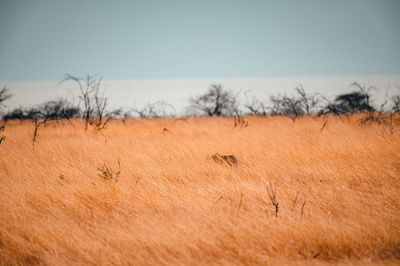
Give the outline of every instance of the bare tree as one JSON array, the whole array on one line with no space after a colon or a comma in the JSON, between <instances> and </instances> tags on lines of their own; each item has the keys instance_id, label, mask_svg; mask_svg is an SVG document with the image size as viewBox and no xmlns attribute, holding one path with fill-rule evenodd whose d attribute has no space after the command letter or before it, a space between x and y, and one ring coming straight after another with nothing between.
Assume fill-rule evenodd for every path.
<instances>
[{"instance_id":1,"label":"bare tree","mask_svg":"<svg viewBox=\"0 0 400 266\"><path fill-rule=\"evenodd\" d=\"M266 104L260 100L253 96L249 97L245 92L246 101L244 106L248 111L251 115L259 115L266 116L268 113L268 108Z\"/></svg>"},{"instance_id":2,"label":"bare tree","mask_svg":"<svg viewBox=\"0 0 400 266\"><path fill-rule=\"evenodd\" d=\"M400 95L396 95L391 98L393 104L392 108L392 111L396 113L400 113Z\"/></svg>"},{"instance_id":3,"label":"bare tree","mask_svg":"<svg viewBox=\"0 0 400 266\"><path fill-rule=\"evenodd\" d=\"M81 95L79 96L80 98L83 102L83 117L85 120L85 129L87 130L89 124L93 123L92 122L93 109L92 104L92 94L96 92L97 91L98 92L102 79L95 76L93 76L87 75L86 78L75 77L75 76L68 74L66 74L64 80L60 81L62 82L67 81L73 81L77 83L78 84Z\"/></svg>"},{"instance_id":4,"label":"bare tree","mask_svg":"<svg viewBox=\"0 0 400 266\"><path fill-rule=\"evenodd\" d=\"M223 89L222 84L212 84L206 93L202 95L192 98L188 101L190 102L189 110L199 111L203 114L209 116L228 116L233 115L238 111L235 100L235 95L231 91Z\"/></svg>"},{"instance_id":5,"label":"bare tree","mask_svg":"<svg viewBox=\"0 0 400 266\"><path fill-rule=\"evenodd\" d=\"M7 89L6 84L4 84L2 89L0 91L0 107L2 106L3 102L7 100L13 96L9 93L9 89Z\"/></svg>"},{"instance_id":6,"label":"bare tree","mask_svg":"<svg viewBox=\"0 0 400 266\"><path fill-rule=\"evenodd\" d=\"M399 95L395 95L390 98L391 102L392 102L392 106L391 110L395 113L400 113L400 95L398 94ZM397 86L398 91L400 92L400 86Z\"/></svg>"},{"instance_id":7,"label":"bare tree","mask_svg":"<svg viewBox=\"0 0 400 266\"><path fill-rule=\"evenodd\" d=\"M290 97L285 95L281 96L270 96L270 100L272 104L271 111L271 115L284 115L290 117L293 121L297 118L303 115L311 115L317 113L321 103L322 97L317 94L307 94L301 84L295 88L297 95Z\"/></svg>"},{"instance_id":8,"label":"bare tree","mask_svg":"<svg viewBox=\"0 0 400 266\"><path fill-rule=\"evenodd\" d=\"M299 100L302 106L303 110L305 114L309 115L317 113L320 106L321 101L322 101L321 97L317 94L307 94L304 89L302 85L299 85L299 86L295 88L296 92L299 94L300 98Z\"/></svg>"},{"instance_id":9,"label":"bare tree","mask_svg":"<svg viewBox=\"0 0 400 266\"><path fill-rule=\"evenodd\" d=\"M64 120L68 120L79 115L79 109L71 105L64 99L60 99L53 101L49 101L45 103L41 106L35 108L31 108L31 111L26 115L34 121L34 125L33 143L35 143L40 125L46 125L50 121L54 121L58 122Z\"/></svg>"},{"instance_id":10,"label":"bare tree","mask_svg":"<svg viewBox=\"0 0 400 266\"><path fill-rule=\"evenodd\" d=\"M270 96L270 102L272 103L271 112L272 115L279 115L286 116L290 117L293 121L300 116L301 116L306 112L304 112L302 103L301 99L299 99L295 97L290 97L285 95L281 96L279 95L277 96Z\"/></svg>"},{"instance_id":11,"label":"bare tree","mask_svg":"<svg viewBox=\"0 0 400 266\"><path fill-rule=\"evenodd\" d=\"M162 101L157 101L159 102L150 103L140 109L138 108L134 108L133 111L134 112L141 118L149 118L170 117L174 117L175 115L175 110L173 106L172 105Z\"/></svg>"},{"instance_id":12,"label":"bare tree","mask_svg":"<svg viewBox=\"0 0 400 266\"><path fill-rule=\"evenodd\" d=\"M104 91L103 91L100 96L99 87L96 87L93 94L94 108L93 112L93 116L90 117L90 123L98 130L104 129L109 122L115 117L113 116L119 116L121 112L121 110L119 109L107 112L106 110L107 106L108 98L104 97Z\"/></svg>"},{"instance_id":13,"label":"bare tree","mask_svg":"<svg viewBox=\"0 0 400 266\"><path fill-rule=\"evenodd\" d=\"M126 125L126 121L127 119L132 117L131 112L130 110L124 110L124 108L118 108L111 112L111 114L109 113L113 118L121 120L121 122L125 125Z\"/></svg>"},{"instance_id":14,"label":"bare tree","mask_svg":"<svg viewBox=\"0 0 400 266\"><path fill-rule=\"evenodd\" d=\"M118 114L120 112L118 110L109 112L106 112L107 107L108 103L108 99L104 95L104 90L100 90L102 82L102 78L100 77L88 75L84 78L76 77L70 74L66 74L64 79L60 82L69 81L73 81L78 84L80 92L80 98L83 102L83 117L85 121L85 129L87 130L89 125L92 125L98 130L104 129L108 122L112 119L114 114Z\"/></svg>"}]
</instances>

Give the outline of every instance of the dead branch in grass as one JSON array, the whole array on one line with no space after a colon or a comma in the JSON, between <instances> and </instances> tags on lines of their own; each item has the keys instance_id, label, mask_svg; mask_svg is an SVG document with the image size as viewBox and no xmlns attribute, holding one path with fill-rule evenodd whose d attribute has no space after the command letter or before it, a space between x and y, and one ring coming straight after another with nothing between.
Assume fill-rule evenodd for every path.
<instances>
[{"instance_id":1,"label":"dead branch in grass","mask_svg":"<svg viewBox=\"0 0 400 266\"><path fill-rule=\"evenodd\" d=\"M272 183L273 182L269 181L269 186L270 187L266 186L269 198L272 204L275 208L275 216L277 219L278 215L279 207L279 203L276 198L276 187L273 187Z\"/></svg>"},{"instance_id":2,"label":"dead branch in grass","mask_svg":"<svg viewBox=\"0 0 400 266\"><path fill-rule=\"evenodd\" d=\"M297 192L294 200L291 208L291 211L293 211L294 207L297 202L298 197L299 193L300 192Z\"/></svg>"},{"instance_id":3,"label":"dead branch in grass","mask_svg":"<svg viewBox=\"0 0 400 266\"><path fill-rule=\"evenodd\" d=\"M306 201L304 201L301 208L301 219L303 216L304 212L304 208L306 204Z\"/></svg>"},{"instance_id":4,"label":"dead branch in grass","mask_svg":"<svg viewBox=\"0 0 400 266\"><path fill-rule=\"evenodd\" d=\"M243 199L243 194L241 191L239 206L238 207L237 214L239 217L239 213L242 205Z\"/></svg>"}]
</instances>

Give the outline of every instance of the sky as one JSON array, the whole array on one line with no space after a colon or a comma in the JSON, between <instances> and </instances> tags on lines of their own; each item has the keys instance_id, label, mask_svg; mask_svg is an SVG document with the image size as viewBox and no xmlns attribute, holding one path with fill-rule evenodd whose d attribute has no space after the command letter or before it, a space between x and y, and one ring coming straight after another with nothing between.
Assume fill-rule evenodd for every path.
<instances>
[{"instance_id":1,"label":"sky","mask_svg":"<svg viewBox=\"0 0 400 266\"><path fill-rule=\"evenodd\" d=\"M39 0L34 1L0 0L0 80L12 81L29 80L60 80L66 72L82 76L88 73L99 73L106 79L223 78L293 76L391 75L400 75L400 0L347 0L241 1L234 0L202 1L179 0L163 1L145 0L141 1Z\"/></svg>"},{"instance_id":2,"label":"sky","mask_svg":"<svg viewBox=\"0 0 400 266\"><path fill-rule=\"evenodd\" d=\"M77 76L96 74L111 82L122 84L126 81L149 80L158 80L156 87L163 91L162 81L191 80L170 93L177 96L183 90L195 90L193 81L201 79L216 81L220 80L255 79L297 78L321 80L321 77L361 77L364 81L377 76L400 77L400 0L282 0L278 1L258 0L241 1L235 0L204 0L200 1L182 0L133 0L129 1L83 0L38 0L34 1L0 0L0 82L5 82L14 88L21 99L28 90L37 90L39 95L46 96L39 88L38 84L51 81L54 86L68 73ZM271 83L261 84L259 90ZM381 85L388 86L392 79Z\"/></svg>"}]
</instances>

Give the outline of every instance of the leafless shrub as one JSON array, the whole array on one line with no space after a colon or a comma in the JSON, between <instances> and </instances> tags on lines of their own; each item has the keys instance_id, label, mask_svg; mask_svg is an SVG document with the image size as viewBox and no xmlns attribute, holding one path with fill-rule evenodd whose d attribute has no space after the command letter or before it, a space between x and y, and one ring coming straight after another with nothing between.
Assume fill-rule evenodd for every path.
<instances>
[{"instance_id":1,"label":"leafless shrub","mask_svg":"<svg viewBox=\"0 0 400 266\"><path fill-rule=\"evenodd\" d=\"M390 112L389 115L389 123L388 121L389 131L390 135L392 135L397 131L394 127L395 123L394 117L395 118L396 113ZM397 120L400 121L400 119Z\"/></svg>"},{"instance_id":2,"label":"leafless shrub","mask_svg":"<svg viewBox=\"0 0 400 266\"><path fill-rule=\"evenodd\" d=\"M396 95L391 97L392 105L392 111L395 113L400 113L400 95Z\"/></svg>"},{"instance_id":3,"label":"leafless shrub","mask_svg":"<svg viewBox=\"0 0 400 266\"><path fill-rule=\"evenodd\" d=\"M27 113L27 117L28 117L34 121L34 128L33 143L35 143L40 125L46 125L49 121L54 121L58 122L64 120L68 120L79 115L79 109L70 105L65 99L58 99L60 100L51 101L47 102L40 106L33 108Z\"/></svg>"},{"instance_id":4,"label":"leafless shrub","mask_svg":"<svg viewBox=\"0 0 400 266\"><path fill-rule=\"evenodd\" d=\"M395 122L400 122L399 116L400 110L400 95L395 95L390 98L392 104L391 109L389 120L389 124L390 134L393 134L395 130L394 131L394 126ZM400 91L400 86L397 86L398 91ZM395 119L396 117L397 119L397 120Z\"/></svg>"},{"instance_id":5,"label":"leafless shrub","mask_svg":"<svg viewBox=\"0 0 400 266\"><path fill-rule=\"evenodd\" d=\"M94 115L91 119L91 123L95 126L95 128L99 130L104 128L108 122L112 119L112 116L108 115L106 115L105 110L106 110L108 98L104 97L104 90L100 96L99 92L99 88L97 85L96 88L93 94L94 106Z\"/></svg>"},{"instance_id":6,"label":"leafless shrub","mask_svg":"<svg viewBox=\"0 0 400 266\"><path fill-rule=\"evenodd\" d=\"M9 89L5 86L7 85L5 83L0 91L0 108L4 102L12 97L12 94L9 93Z\"/></svg>"},{"instance_id":7,"label":"leafless shrub","mask_svg":"<svg viewBox=\"0 0 400 266\"><path fill-rule=\"evenodd\" d=\"M218 153L217 153L213 155L212 154L212 159L217 163L225 163L231 166L236 165L237 165L238 161L236 157L233 155L222 155Z\"/></svg>"},{"instance_id":8,"label":"leafless shrub","mask_svg":"<svg viewBox=\"0 0 400 266\"><path fill-rule=\"evenodd\" d=\"M301 101L295 97L290 97L285 95L283 96L275 95L277 96L270 96L270 102L272 103L271 112L272 115L278 115L290 117L293 121L304 114Z\"/></svg>"},{"instance_id":9,"label":"leafless shrub","mask_svg":"<svg viewBox=\"0 0 400 266\"><path fill-rule=\"evenodd\" d=\"M275 207L275 216L277 219L278 215L279 207L279 202L277 201L276 194L276 187L273 186L271 181L269 181L269 188L267 185L266 187L268 194L270 200L272 205Z\"/></svg>"},{"instance_id":10,"label":"leafless shrub","mask_svg":"<svg viewBox=\"0 0 400 266\"><path fill-rule=\"evenodd\" d=\"M8 90L5 83L0 91L0 112L3 105L3 103L7 100L13 96L9 93L9 88ZM4 131L5 129L6 119L5 121L4 116L1 120L0 131ZM0 145L4 140L5 142L5 137L4 135L0 135Z\"/></svg>"},{"instance_id":11,"label":"leafless shrub","mask_svg":"<svg viewBox=\"0 0 400 266\"><path fill-rule=\"evenodd\" d=\"M347 116L356 113L363 113L363 117L359 120L361 124L381 124L389 127L389 133L393 134L394 131L393 114L396 104L392 108L392 112L386 110L389 100L396 101L395 97L389 98L387 92L384 101L378 108L373 107L371 92L378 89L373 86L365 86L355 82L350 85L358 90L348 93L336 96L335 101L330 101L324 97L324 100L328 103L320 110L319 115L332 114L340 116L342 115ZM326 120L321 130L325 127L327 120ZM400 104L400 96L398 100Z\"/></svg>"},{"instance_id":12,"label":"leafless shrub","mask_svg":"<svg viewBox=\"0 0 400 266\"><path fill-rule=\"evenodd\" d=\"M284 95L282 96L278 95L274 96L270 96L270 102L272 103L271 110L271 115L281 115L290 117L294 121L299 117L305 115L309 115L317 113L320 107L322 101L322 97L317 94L307 94L301 84L299 86L295 88L297 95L291 97Z\"/></svg>"},{"instance_id":13,"label":"leafless shrub","mask_svg":"<svg viewBox=\"0 0 400 266\"><path fill-rule=\"evenodd\" d=\"M370 110L374 110L374 106L373 108L371 98L371 93L372 91L376 91L378 89L374 86L370 86L372 85L366 86L361 84L357 82L353 82L350 87L354 87L359 90L359 93L363 96L360 101L353 101L353 103L357 103L358 105L351 107L356 107L356 110L361 110L361 111L365 110L370 111Z\"/></svg>"},{"instance_id":14,"label":"leafless shrub","mask_svg":"<svg viewBox=\"0 0 400 266\"><path fill-rule=\"evenodd\" d=\"M385 99L378 109L373 108L364 113L364 117L360 119L361 124L372 124L370 123L385 125L383 126L388 126L389 132L391 135L396 131L393 125L400 123L400 119L396 120L396 114L398 114L398 106L396 105L400 103L400 97L396 96L388 97L388 91L386 91ZM377 89L374 87L369 87L369 90L366 89L360 85L358 85L360 89L363 93L365 92L369 93L369 91L373 90ZM391 109L387 107L391 100L393 105Z\"/></svg>"},{"instance_id":15,"label":"leafless shrub","mask_svg":"<svg viewBox=\"0 0 400 266\"><path fill-rule=\"evenodd\" d=\"M95 106L94 109L94 115L92 116L90 124L93 125L96 130L100 130L105 129L106 126L112 119L117 118L123 116L123 124L128 116L128 113L122 113L122 110L120 109L109 111L106 110L108 101L108 98L104 97L104 90L101 96L99 94L98 90L93 94Z\"/></svg>"},{"instance_id":16,"label":"leafless shrub","mask_svg":"<svg viewBox=\"0 0 400 266\"><path fill-rule=\"evenodd\" d=\"M112 112L112 117L116 118L114 119L119 119L125 126L126 124L127 119L128 119L132 117L130 111L122 110L124 109L120 108L115 110Z\"/></svg>"},{"instance_id":17,"label":"leafless shrub","mask_svg":"<svg viewBox=\"0 0 400 266\"><path fill-rule=\"evenodd\" d=\"M324 105L318 112L318 116L323 116L332 114L338 116L340 119L342 114L342 111L338 108L340 107L336 104L335 100L333 100L327 97L322 96L322 100L325 104Z\"/></svg>"},{"instance_id":18,"label":"leafless shrub","mask_svg":"<svg viewBox=\"0 0 400 266\"><path fill-rule=\"evenodd\" d=\"M267 104L253 96L248 96L248 95L246 92L245 95L246 100L244 106L250 115L260 115L264 116L268 115L268 109Z\"/></svg>"},{"instance_id":19,"label":"leafless shrub","mask_svg":"<svg viewBox=\"0 0 400 266\"><path fill-rule=\"evenodd\" d=\"M140 109L137 108L132 110L141 118L151 118L170 117L174 117L175 115L175 110L173 106L163 101L157 101L159 102L150 103L148 104L144 107Z\"/></svg>"},{"instance_id":20,"label":"leafless shrub","mask_svg":"<svg viewBox=\"0 0 400 266\"><path fill-rule=\"evenodd\" d=\"M375 111L370 111L366 113L365 117L364 117L359 121L363 124L372 123L383 124L387 124L388 117L387 114L384 109L386 105L388 100L386 98L385 102L381 105L379 109Z\"/></svg>"},{"instance_id":21,"label":"leafless shrub","mask_svg":"<svg viewBox=\"0 0 400 266\"><path fill-rule=\"evenodd\" d=\"M104 180L107 181L111 181L118 182L120 176L121 170L120 162L118 159L118 170L116 171L109 166L105 163L96 169L101 173L97 174Z\"/></svg>"},{"instance_id":22,"label":"leafless shrub","mask_svg":"<svg viewBox=\"0 0 400 266\"><path fill-rule=\"evenodd\" d=\"M239 96L239 95L241 92L240 91L237 93L232 95L231 103L233 112L234 120L234 127L242 128L246 128L249 124L248 121L246 121L242 111L240 107Z\"/></svg>"},{"instance_id":23,"label":"leafless shrub","mask_svg":"<svg viewBox=\"0 0 400 266\"><path fill-rule=\"evenodd\" d=\"M307 94L304 89L302 85L297 86L295 89L299 96L299 100L302 106L303 112L308 115L314 114L317 113L320 108L320 106L322 99L320 95L316 94Z\"/></svg>"}]
</instances>

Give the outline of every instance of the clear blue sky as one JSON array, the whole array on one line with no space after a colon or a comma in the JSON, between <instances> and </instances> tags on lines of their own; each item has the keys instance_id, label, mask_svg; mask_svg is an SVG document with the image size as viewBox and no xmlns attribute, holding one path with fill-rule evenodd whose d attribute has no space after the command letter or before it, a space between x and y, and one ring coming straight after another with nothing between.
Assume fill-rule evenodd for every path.
<instances>
[{"instance_id":1,"label":"clear blue sky","mask_svg":"<svg viewBox=\"0 0 400 266\"><path fill-rule=\"evenodd\" d=\"M98 73L106 79L221 78L244 77L329 76L364 75L400 75L400 0L300 0L285 1L185 0L156 1L150 0L137 1L41 0L34 1L0 0L0 81L32 80L60 80L65 73L84 75L88 73Z\"/></svg>"}]
</instances>

